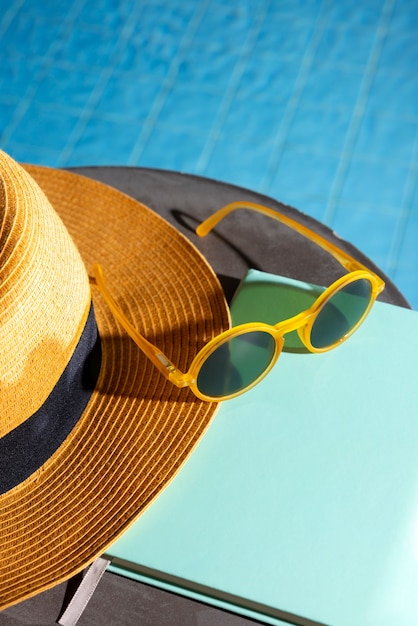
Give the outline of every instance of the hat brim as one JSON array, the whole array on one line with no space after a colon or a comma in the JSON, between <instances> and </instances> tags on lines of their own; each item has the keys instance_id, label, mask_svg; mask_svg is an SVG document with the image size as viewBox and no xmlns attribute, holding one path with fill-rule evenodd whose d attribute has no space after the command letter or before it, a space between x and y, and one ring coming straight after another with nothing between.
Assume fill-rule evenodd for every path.
<instances>
[{"instance_id":1,"label":"hat brim","mask_svg":"<svg viewBox=\"0 0 418 626\"><path fill-rule=\"evenodd\" d=\"M215 414L217 404L199 401L188 389L179 389L164 379L121 328L93 286L92 293L95 313L102 344L102 361L99 379L87 407L77 425L52 457L28 479L0 497L0 608L4 608L70 578L103 553L139 516L176 474L198 442ZM36 166L24 166L30 175L36 180L65 224L81 254L89 273L94 262L99 262L106 271L107 281L116 300L134 325L184 372L203 344L229 326L229 312L220 283L207 262L188 240L154 212L130 197L106 185L70 172Z\"/></svg>"}]
</instances>

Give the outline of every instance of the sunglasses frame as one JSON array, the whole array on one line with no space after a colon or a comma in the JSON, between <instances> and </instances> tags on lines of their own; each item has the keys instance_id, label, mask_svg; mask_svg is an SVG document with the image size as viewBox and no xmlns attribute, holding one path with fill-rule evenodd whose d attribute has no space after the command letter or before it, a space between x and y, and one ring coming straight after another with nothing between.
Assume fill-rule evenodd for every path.
<instances>
[{"instance_id":1,"label":"sunglasses frame","mask_svg":"<svg viewBox=\"0 0 418 626\"><path fill-rule=\"evenodd\" d=\"M270 217L298 232L331 254L349 273L334 281L315 301L311 307L288 319L273 325L257 322L250 322L228 329L210 340L195 356L187 372L183 373L154 345L145 338L128 320L111 295L105 281L102 267L96 263L93 267L94 278L90 280L96 285L113 314L136 344L169 381L180 388L187 387L201 400L210 401L219 401L233 398L256 386L271 370L277 361L283 348L285 334L296 330L302 342L310 352L319 353L331 350L339 345L353 334L365 319L379 294L383 291L385 284L380 277L339 247L305 226L283 214L258 204L249 202L233 202L223 207L208 218L197 227L196 234L201 237L205 236L225 217L237 209L249 209ZM202 393L197 386L199 372L206 359L222 344L237 336L256 331L261 331L269 334L275 339L275 351L269 364L253 382L236 392L218 397L208 396ZM369 280L371 287L370 301L363 314L355 325L346 334L333 344L324 348L317 348L312 345L310 336L313 325L318 315L335 294L350 284L362 279Z\"/></svg>"}]
</instances>

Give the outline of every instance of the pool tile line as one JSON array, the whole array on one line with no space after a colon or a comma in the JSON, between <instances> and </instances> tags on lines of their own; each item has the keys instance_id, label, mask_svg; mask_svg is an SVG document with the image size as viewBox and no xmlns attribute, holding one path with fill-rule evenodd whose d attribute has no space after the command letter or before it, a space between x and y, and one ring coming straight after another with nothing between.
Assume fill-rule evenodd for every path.
<instances>
[{"instance_id":1,"label":"pool tile line","mask_svg":"<svg viewBox=\"0 0 418 626\"><path fill-rule=\"evenodd\" d=\"M210 0L201 0L193 15L192 20L188 23L186 31L180 44L178 53L171 63L169 71L153 104L142 130L127 159L127 165L137 165L140 159L141 154L152 132L154 126L158 119L167 96L169 92L176 80L179 66L190 41L192 40L199 25L209 4Z\"/></svg>"},{"instance_id":2,"label":"pool tile line","mask_svg":"<svg viewBox=\"0 0 418 626\"><path fill-rule=\"evenodd\" d=\"M392 276L396 277L398 272L399 262L402 255L402 247L406 237L409 219L414 211L418 214L418 205L414 207L413 203L415 196L418 192L418 132L417 130L414 149L411 160L411 164L405 186L402 205L399 209L399 218L397 222L397 226L393 236L392 245L387 255L387 272Z\"/></svg>"},{"instance_id":3,"label":"pool tile line","mask_svg":"<svg viewBox=\"0 0 418 626\"><path fill-rule=\"evenodd\" d=\"M3 14L2 19L0 23L0 40L9 27L12 21L23 6L24 0L14 0L9 6L7 10Z\"/></svg>"},{"instance_id":4,"label":"pool tile line","mask_svg":"<svg viewBox=\"0 0 418 626\"><path fill-rule=\"evenodd\" d=\"M388 32L390 20L394 5L394 0L385 0L385 2L376 32L374 40L360 88L359 94L352 113L340 159L336 174L330 188L329 198L324 215L324 220L328 225L332 226L337 208L343 185L346 177L348 166L352 158L353 150L354 146L364 114L369 92L379 61L384 41Z\"/></svg>"},{"instance_id":5,"label":"pool tile line","mask_svg":"<svg viewBox=\"0 0 418 626\"><path fill-rule=\"evenodd\" d=\"M10 142L13 135L20 122L29 109L34 99L38 86L40 80L46 75L54 60L54 54L61 44L58 38L51 42L44 55L38 71L29 83L24 95L20 98L19 103L12 117L7 126L3 131L0 136L1 141L3 145L7 146ZM80 10L86 0L75 0L71 7L70 15L71 23L75 21ZM14 18L22 8L23 0L16 1L17 9L13 16ZM10 28L12 19L6 27ZM64 30L61 36L65 36ZM12 5L14 9L16 5Z\"/></svg>"},{"instance_id":6,"label":"pool tile line","mask_svg":"<svg viewBox=\"0 0 418 626\"><path fill-rule=\"evenodd\" d=\"M91 92L83 111L79 114L79 118L78 122L68 138L66 144L61 153L58 162L58 166L63 167L68 163L75 146L81 137L91 119L95 107L103 93L110 78L114 72L120 58L116 53L112 63L107 66L102 68L100 78ZM135 27L135 20L127 20L120 34L119 39L121 41L127 40L131 35ZM121 54L121 44L119 44L119 55Z\"/></svg>"},{"instance_id":7,"label":"pool tile line","mask_svg":"<svg viewBox=\"0 0 418 626\"><path fill-rule=\"evenodd\" d=\"M313 62L316 50L328 24L328 12L329 4L326 0L322 0L320 8L315 25L311 40L303 56L292 94L285 108L279 130L274 140L274 149L271 157L267 165L265 174L262 181L260 190L264 193L268 193L280 163L289 130L295 114L301 100L304 87L311 67Z\"/></svg>"},{"instance_id":8,"label":"pool tile line","mask_svg":"<svg viewBox=\"0 0 418 626\"><path fill-rule=\"evenodd\" d=\"M236 64L221 102L217 116L213 125L210 129L206 143L196 165L196 174L203 175L207 167L210 157L213 152L216 143L220 135L224 121L233 103L236 93L238 85L252 51L253 43L260 31L262 23L266 13L266 6L260 3L257 13L253 17L253 21L250 33L247 34L247 38L245 46L240 58Z\"/></svg>"}]
</instances>

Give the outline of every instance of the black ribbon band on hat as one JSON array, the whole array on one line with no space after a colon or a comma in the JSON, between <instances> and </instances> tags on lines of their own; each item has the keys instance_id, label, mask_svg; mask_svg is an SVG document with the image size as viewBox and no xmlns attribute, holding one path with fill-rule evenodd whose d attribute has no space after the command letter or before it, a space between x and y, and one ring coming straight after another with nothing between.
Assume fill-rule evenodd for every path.
<instances>
[{"instance_id":1,"label":"black ribbon band on hat","mask_svg":"<svg viewBox=\"0 0 418 626\"><path fill-rule=\"evenodd\" d=\"M92 305L82 334L74 352L59 380L43 405L24 422L0 439L0 493L4 493L22 482L43 465L62 443L80 418L91 396L99 375L101 360L101 345Z\"/></svg>"}]
</instances>

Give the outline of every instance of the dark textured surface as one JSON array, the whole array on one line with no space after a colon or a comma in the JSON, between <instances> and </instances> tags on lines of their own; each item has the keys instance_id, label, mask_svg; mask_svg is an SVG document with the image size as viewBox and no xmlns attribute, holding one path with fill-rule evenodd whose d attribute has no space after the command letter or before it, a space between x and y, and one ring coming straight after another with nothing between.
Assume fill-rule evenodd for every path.
<instances>
[{"instance_id":1,"label":"dark textured surface","mask_svg":"<svg viewBox=\"0 0 418 626\"><path fill-rule=\"evenodd\" d=\"M197 225L217 209L230 202L244 200L255 202L286 213L340 246L382 276L386 281L387 287L379 299L396 304L409 306L404 297L388 278L363 254L349 243L340 239L330 229L309 216L253 191L201 177L154 169L117 167L85 167L72 170L114 186L142 202L163 216L188 237L199 248L226 286L233 286L250 267L326 286L344 272L339 264L326 252L291 230L268 218L246 211L241 211L229 216L204 238L197 237L193 232Z\"/></svg>"},{"instance_id":2,"label":"dark textured surface","mask_svg":"<svg viewBox=\"0 0 418 626\"><path fill-rule=\"evenodd\" d=\"M224 626L248 626L259 623L171 593L106 572L78 622L78 626ZM55 624L65 600L68 584L63 584L8 609L0 613L0 626L49 626Z\"/></svg>"}]
</instances>

